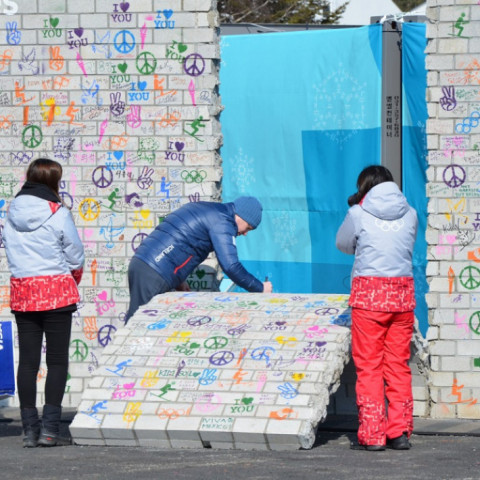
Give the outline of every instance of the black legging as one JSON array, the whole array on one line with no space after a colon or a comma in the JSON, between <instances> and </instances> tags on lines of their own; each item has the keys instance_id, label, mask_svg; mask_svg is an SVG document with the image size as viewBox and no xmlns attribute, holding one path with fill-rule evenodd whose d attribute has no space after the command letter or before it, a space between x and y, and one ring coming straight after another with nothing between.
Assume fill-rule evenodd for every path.
<instances>
[{"instance_id":1,"label":"black legging","mask_svg":"<svg viewBox=\"0 0 480 480\"><path fill-rule=\"evenodd\" d=\"M17 373L17 386L21 409L36 407L37 377L40 365L43 336L45 332L46 344L46 356L47 372L45 388L45 403L50 405L61 406L65 390L68 372L69 351L72 317L72 311L64 311L52 310L41 312L16 312L15 317L17 325L19 341L19 363Z\"/></svg>"}]
</instances>

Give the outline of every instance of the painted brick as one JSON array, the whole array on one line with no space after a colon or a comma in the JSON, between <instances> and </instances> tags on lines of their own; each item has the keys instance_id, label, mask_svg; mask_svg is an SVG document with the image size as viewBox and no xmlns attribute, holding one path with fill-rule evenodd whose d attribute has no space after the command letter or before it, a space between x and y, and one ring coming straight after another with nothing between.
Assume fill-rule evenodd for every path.
<instances>
[{"instance_id":1,"label":"painted brick","mask_svg":"<svg viewBox=\"0 0 480 480\"><path fill-rule=\"evenodd\" d=\"M445 387L450 386L453 384L454 376L453 372L430 372L429 378L431 382L432 386L439 387Z\"/></svg>"},{"instance_id":2,"label":"painted brick","mask_svg":"<svg viewBox=\"0 0 480 480\"><path fill-rule=\"evenodd\" d=\"M442 341L438 340L438 341L431 342L429 346L429 350L431 355L452 355L456 354L456 342L452 341Z\"/></svg>"},{"instance_id":3,"label":"painted brick","mask_svg":"<svg viewBox=\"0 0 480 480\"><path fill-rule=\"evenodd\" d=\"M69 427L70 432L75 438L76 443L89 441L90 439L95 440L102 440L104 443L100 427L99 421L95 418L79 413L75 417ZM78 436L78 442L76 441Z\"/></svg>"},{"instance_id":4,"label":"painted brick","mask_svg":"<svg viewBox=\"0 0 480 480\"><path fill-rule=\"evenodd\" d=\"M431 408L430 414L431 418L441 418L445 419L452 418L456 418L457 415L456 406L454 405L442 403L440 404L433 404Z\"/></svg>"},{"instance_id":5,"label":"painted brick","mask_svg":"<svg viewBox=\"0 0 480 480\"><path fill-rule=\"evenodd\" d=\"M452 2L448 2L448 4L444 4L439 10L440 14L438 19L442 22L454 22L464 11L464 7L460 6L452 6Z\"/></svg>"},{"instance_id":6,"label":"painted brick","mask_svg":"<svg viewBox=\"0 0 480 480\"><path fill-rule=\"evenodd\" d=\"M426 60L426 68L429 70L450 70L454 68L454 55L436 55L434 56L428 56Z\"/></svg>"},{"instance_id":7,"label":"painted brick","mask_svg":"<svg viewBox=\"0 0 480 480\"><path fill-rule=\"evenodd\" d=\"M183 33L183 41L186 43L191 43L195 42L202 43L209 43L214 41L216 37L216 33L213 29L209 28L194 28L190 29L185 29Z\"/></svg>"},{"instance_id":8,"label":"painted brick","mask_svg":"<svg viewBox=\"0 0 480 480\"><path fill-rule=\"evenodd\" d=\"M212 0L184 0L183 5L184 10L189 11L196 11L200 12L205 11L209 11L212 7L213 5Z\"/></svg>"},{"instance_id":9,"label":"painted brick","mask_svg":"<svg viewBox=\"0 0 480 480\"><path fill-rule=\"evenodd\" d=\"M422 402L416 401L414 405L414 409L413 413L414 417L428 417L430 414L430 408L427 402Z\"/></svg>"},{"instance_id":10,"label":"painted brick","mask_svg":"<svg viewBox=\"0 0 480 480\"><path fill-rule=\"evenodd\" d=\"M110 414L105 417L101 427L102 433L107 443L113 440L124 440L128 441L132 440L135 441L135 437L134 430L128 427L129 424L125 421L123 415Z\"/></svg>"},{"instance_id":11,"label":"painted brick","mask_svg":"<svg viewBox=\"0 0 480 480\"><path fill-rule=\"evenodd\" d=\"M413 387L412 390L413 397L416 403L419 401L428 401L429 399L429 393L428 389L424 386L421 387L417 386L418 387Z\"/></svg>"},{"instance_id":12,"label":"painted brick","mask_svg":"<svg viewBox=\"0 0 480 480\"><path fill-rule=\"evenodd\" d=\"M116 375L95 369L103 355L102 365L110 367L131 355L147 358L135 362L135 368L125 372L129 379L136 368L138 374L158 364L159 359L151 353L155 346L123 345L126 335L142 336L120 327L129 300L126 277L119 263L109 269L109 261L128 263L135 235L151 227L135 225L134 218L140 212L124 201L125 194L132 192L144 168L154 167L153 185L145 191L139 191L141 200L156 220L198 194L202 200L219 199L221 125L217 118L221 109L221 100L213 93L220 79L208 60L219 57L218 39L213 27L218 26L218 16L212 0L185 0L180 7L177 0L161 1L161 11L172 8L176 26L171 29L157 29L149 16L156 17L158 4L149 0L138 0L131 5L132 21L117 25L112 19L113 5L109 0L87 0L75 3L56 0L18 1L19 13L13 16L0 16L0 28L5 29L6 21L16 21L22 25L22 44L11 49L34 53L46 72L34 74L13 64L9 76L1 76L0 87L7 105L2 105L2 114L23 122L24 109L15 96L14 80L21 80L30 96L29 121L42 126L44 139L38 153L54 153L64 166L65 191L74 191L72 213L86 246L87 264L81 291L83 301L74 322L74 338L83 340L89 354L84 359L71 361L70 373L74 379L64 400L75 407L81 400L79 390L84 389L93 404L112 397L114 387L108 388L96 378L114 379ZM473 231L476 213L479 209L477 164L480 133L473 128L459 151L447 151L449 138L458 136L456 124L478 108L480 76L478 72L479 42L477 38L479 10L467 7L475 2L455 4L453 0L428 0L427 37L433 37L427 47L427 85L436 89L427 93L429 118L427 129L427 146L430 150L428 175L429 217L427 235L429 250L428 278L433 279L426 297L429 309L449 312L440 319L431 314L436 331L429 334L432 369L469 373L466 362L479 354L473 339L464 339L469 316L478 308L475 293L463 287L459 278L464 267L477 265L467 255L478 248L477 238L458 252L456 241L448 253L438 238L446 224L449 199L454 205L463 197L469 201L462 215L455 213L454 220L470 219L458 229ZM184 125L165 128L159 126L160 119L175 108L188 110L187 121L193 119L188 84L181 62L165 58L168 50L174 47L173 41L186 43L190 52L199 52L207 61L206 73L195 79L198 106L206 107L209 120L202 145L183 132ZM148 77L147 90L152 96L142 104L142 126L133 128L126 123L133 102L128 99L129 83L114 85L110 75L120 62L126 62L128 74L137 76L136 57L143 50L152 52L157 60L156 74L164 79L164 89L179 89L172 102L165 102L154 89L153 76ZM106 208L111 189L101 190L91 183L93 170L118 151L124 151L129 163L125 167L134 180L118 176L122 170L114 171L115 185L119 187L121 209L115 220L124 231L110 243L103 233L112 214ZM209 170L209 177L198 189L192 184L182 184L176 175L180 169L168 164L164 154L169 141L185 142L186 167ZM312 381L306 379L300 386L301 395L325 395L324 383L336 389L338 372L344 361L340 354L344 346L340 342L335 351L339 353L333 372L317 365L298 365L295 372L321 372L322 376ZM11 151L25 154L18 128L17 135L0 135L0 169L12 175L13 190L4 198L11 199L20 185L25 163L12 170L8 157ZM94 334L84 332L85 318L93 318L99 327L110 323L117 328L117 340L102 350ZM443 172L453 161L466 168L466 183L453 191L443 183ZM82 47L81 53L87 78L77 60L77 51L68 47L69 31L81 25L90 45ZM137 43L133 52L122 54L113 45L114 36L123 28L132 29ZM99 141L101 123L107 118L112 119L110 108L111 94L121 93L127 111L107 125L103 140ZM53 96L60 109L58 124L48 127L41 113L40 103ZM99 202L103 211L96 220L87 221L80 215L79 204L88 197ZM432 405L432 416L469 416L471 411L463 405ZM175 380L182 389L168 392L164 399L174 402L193 385L189 379L163 375L159 380ZM457 105L454 111L447 112L441 108L442 87L455 86ZM100 316L94 303L104 289L116 305ZM473 38L453 38L455 21L464 10L470 22L465 25L465 35ZM59 18L60 37L43 36L44 19ZM172 199L150 195L160 190L162 175L169 182ZM66 111L72 101L79 110L71 121L83 126L68 129ZM49 47L58 48L64 64L51 64ZM137 150L147 135L155 145L141 155ZM152 413L152 405L141 389L145 419ZM59 137L64 142L73 137L76 141L71 152L62 151ZM451 265L455 272L454 291L449 293L448 270ZM181 356L164 358L165 365L176 369ZM88 89L94 80L99 89L96 98L89 98ZM355 379L349 379L340 391L348 397ZM144 49L140 47L140 26L147 25ZM220 393L236 395L241 389L227 385ZM115 415L123 414L121 402L110 402ZM68 87L52 88L52 79L63 82L69 81ZM44 379L39 384L38 398L43 401ZM428 411L424 404L415 403L415 411ZM7 284L9 275L4 264L3 283ZM205 386L205 393L216 393L212 386ZM91 267L93 259L98 263L94 273ZM282 372L282 382L289 378L287 372ZM159 346L165 356L172 352ZM236 448L250 443L235 442ZM255 448L264 448L266 444L259 442ZM199 374L209 366L196 368ZM230 440L222 446L230 448ZM461 320L467 314L467 324ZM254 391L252 395L268 393ZM87 384L93 373L94 381Z\"/></svg>"},{"instance_id":13,"label":"painted brick","mask_svg":"<svg viewBox=\"0 0 480 480\"><path fill-rule=\"evenodd\" d=\"M247 294L255 306L251 312L244 305L241 316L236 303L226 304L221 312L202 308L231 294L197 292L185 299L182 294L171 293L156 297L131 319L127 327L118 330L109 350L100 359L102 366L95 371L95 375L104 378L103 383L97 380L89 387L84 403L85 412L75 418L95 420L94 408L100 413L98 396L91 392L97 388L106 400L118 395L126 397L120 402L112 400L102 404L101 414L105 416L101 430L107 444L117 443L124 438L128 446L137 439L140 444L154 444L166 446L168 437L171 448L198 448L203 445L215 448L254 448L285 449L306 447L314 438L313 426L325 418L330 393L336 391L344 364L348 362L349 330L332 324L330 317L323 319L317 316L306 317L307 310L295 303L295 312L283 317L285 330L264 331L271 303L264 294ZM161 330L150 330L147 326L176 313L171 309L161 310L163 302L180 304L187 301L196 303L195 315L212 319L205 325L193 326L178 318ZM319 323L331 331L323 336L327 344L315 357L310 349L308 362L298 361L307 346L311 349L308 327ZM153 438L146 428L151 417L164 432L164 436ZM315 296L310 300L322 298L327 304L344 305L345 296ZM222 348L210 349L206 342L214 338L229 340ZM233 355L224 366L216 366L214 353ZM231 338L229 332L239 321L249 327ZM115 348L118 342L123 348L143 348L122 356ZM169 345L160 357L158 348L148 351L160 341ZM227 323L229 310L235 314L236 324ZM188 349L188 341L202 346L194 351ZM286 439L281 436L287 425L293 426ZM280 296L286 310L290 301L288 296ZM156 318L142 312L156 309ZM262 428L258 430L249 428L252 422ZM271 422L268 440L264 431ZM269 357L261 357L266 348ZM111 435L112 428L120 431ZM159 424L157 418L166 420ZM265 339L257 339L264 333ZM156 364L152 370L152 358ZM194 355L184 359L185 354Z\"/></svg>"},{"instance_id":14,"label":"painted brick","mask_svg":"<svg viewBox=\"0 0 480 480\"><path fill-rule=\"evenodd\" d=\"M463 372L467 372L471 370L472 366L471 356L462 356L458 355L450 357L447 356L441 357L441 362L442 370L447 371Z\"/></svg>"},{"instance_id":15,"label":"painted brick","mask_svg":"<svg viewBox=\"0 0 480 480\"><path fill-rule=\"evenodd\" d=\"M469 40L466 38L455 38L450 39L440 39L437 47L439 52L441 52L444 54L462 54L468 52Z\"/></svg>"},{"instance_id":16,"label":"painted brick","mask_svg":"<svg viewBox=\"0 0 480 480\"><path fill-rule=\"evenodd\" d=\"M427 126L429 133L446 134L452 131L453 129L453 122L449 120L427 120Z\"/></svg>"}]
</instances>

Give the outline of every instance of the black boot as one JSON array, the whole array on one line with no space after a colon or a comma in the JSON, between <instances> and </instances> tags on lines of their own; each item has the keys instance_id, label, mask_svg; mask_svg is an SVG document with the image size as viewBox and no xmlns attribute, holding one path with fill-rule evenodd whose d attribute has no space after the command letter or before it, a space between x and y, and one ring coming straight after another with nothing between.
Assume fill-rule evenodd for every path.
<instances>
[{"instance_id":1,"label":"black boot","mask_svg":"<svg viewBox=\"0 0 480 480\"><path fill-rule=\"evenodd\" d=\"M401 435L401 436L391 439L387 439L387 447L392 449L399 450L407 450L411 448L411 445L408 439L407 434L406 432Z\"/></svg>"},{"instance_id":2,"label":"black boot","mask_svg":"<svg viewBox=\"0 0 480 480\"><path fill-rule=\"evenodd\" d=\"M21 416L22 424L25 436L23 440L23 448L33 448L37 447L40 433L40 427L41 427L37 409L35 408L25 408L21 410Z\"/></svg>"},{"instance_id":3,"label":"black boot","mask_svg":"<svg viewBox=\"0 0 480 480\"><path fill-rule=\"evenodd\" d=\"M45 405L44 404L42 420L42 427L38 441L38 445L45 446L60 446L71 445L72 441L70 437L64 437L60 436L61 406Z\"/></svg>"}]
</instances>

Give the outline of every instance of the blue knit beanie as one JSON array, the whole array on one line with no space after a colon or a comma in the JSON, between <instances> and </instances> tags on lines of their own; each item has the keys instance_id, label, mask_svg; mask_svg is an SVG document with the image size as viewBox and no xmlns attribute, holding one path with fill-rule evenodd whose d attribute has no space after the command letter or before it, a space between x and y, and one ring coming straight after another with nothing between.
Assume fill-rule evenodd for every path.
<instances>
[{"instance_id":1,"label":"blue knit beanie","mask_svg":"<svg viewBox=\"0 0 480 480\"><path fill-rule=\"evenodd\" d=\"M235 213L245 221L253 228L257 228L261 221L262 215L262 206L256 197L249 196L244 196L236 199L233 203L234 203Z\"/></svg>"}]
</instances>

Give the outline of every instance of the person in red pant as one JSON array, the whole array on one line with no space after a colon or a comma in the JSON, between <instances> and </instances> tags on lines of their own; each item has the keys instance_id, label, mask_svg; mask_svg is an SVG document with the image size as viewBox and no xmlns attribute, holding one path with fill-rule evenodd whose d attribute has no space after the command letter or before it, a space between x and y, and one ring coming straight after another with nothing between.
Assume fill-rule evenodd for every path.
<instances>
[{"instance_id":1,"label":"person in red pant","mask_svg":"<svg viewBox=\"0 0 480 480\"><path fill-rule=\"evenodd\" d=\"M349 304L352 312L352 355L357 373L356 394L359 422L358 443L353 442L350 448L381 452L386 447L401 450L410 449L409 439L413 429L413 401L411 383L411 373L408 363L410 356L410 345L413 333L415 301L412 267L412 256L418 225L417 215L395 183L389 170L383 166L373 165L362 170L357 181L358 192L348 198L349 210L336 235L336 247L343 252L355 255ZM385 396L388 404L388 414L385 403Z\"/></svg>"}]
</instances>

